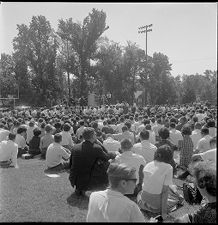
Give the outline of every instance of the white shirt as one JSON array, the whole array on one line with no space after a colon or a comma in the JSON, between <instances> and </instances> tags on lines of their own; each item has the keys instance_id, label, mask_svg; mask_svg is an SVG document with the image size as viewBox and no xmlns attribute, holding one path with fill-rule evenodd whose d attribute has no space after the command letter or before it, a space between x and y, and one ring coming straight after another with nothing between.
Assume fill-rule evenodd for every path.
<instances>
[{"instance_id":1,"label":"white shirt","mask_svg":"<svg viewBox=\"0 0 218 225\"><path fill-rule=\"evenodd\" d=\"M63 145L67 145L72 146L74 145L70 132L63 131L61 132L60 133L62 137L62 140L60 144L63 146Z\"/></svg>"},{"instance_id":2,"label":"white shirt","mask_svg":"<svg viewBox=\"0 0 218 225\"><path fill-rule=\"evenodd\" d=\"M0 143L0 161L7 161L11 160L12 162L11 166L12 165L16 167L17 165L17 159L18 149L18 145L14 142L10 140L7 141L5 140Z\"/></svg>"},{"instance_id":3,"label":"white shirt","mask_svg":"<svg viewBox=\"0 0 218 225\"><path fill-rule=\"evenodd\" d=\"M9 135L10 131L0 128L0 142L7 139L8 135Z\"/></svg>"},{"instance_id":4,"label":"white shirt","mask_svg":"<svg viewBox=\"0 0 218 225\"><path fill-rule=\"evenodd\" d=\"M15 143L19 144L18 145L18 148L22 148L22 149L26 147L26 143L25 139L22 135L18 134L16 134Z\"/></svg>"},{"instance_id":5,"label":"white shirt","mask_svg":"<svg viewBox=\"0 0 218 225\"><path fill-rule=\"evenodd\" d=\"M183 137L180 131L175 129L171 129L170 132L170 136L169 137L172 143L178 147L178 144L179 140L183 140Z\"/></svg>"},{"instance_id":6,"label":"white shirt","mask_svg":"<svg viewBox=\"0 0 218 225\"><path fill-rule=\"evenodd\" d=\"M130 139L133 145L135 142L134 134L132 132L126 131L125 132L116 134L113 134L113 138L119 141L122 141L124 139Z\"/></svg>"},{"instance_id":7,"label":"white shirt","mask_svg":"<svg viewBox=\"0 0 218 225\"><path fill-rule=\"evenodd\" d=\"M161 162L154 160L146 165L143 170L144 176L142 188L145 191L151 194L160 194L162 191L163 185L172 185L173 183L172 178L173 180L173 169L171 165L167 163Z\"/></svg>"},{"instance_id":8,"label":"white shirt","mask_svg":"<svg viewBox=\"0 0 218 225\"><path fill-rule=\"evenodd\" d=\"M156 146L152 144L147 140L143 140L143 141L140 142L142 143L137 143L133 145L133 147L132 151L137 154L142 155L147 163L153 161L154 159L154 153L156 152L157 148Z\"/></svg>"},{"instance_id":9,"label":"white shirt","mask_svg":"<svg viewBox=\"0 0 218 225\"><path fill-rule=\"evenodd\" d=\"M193 130L191 135L190 136L192 140L194 148L193 146L194 151L195 150L197 146L198 141L202 138L201 131L202 130L196 129L194 130Z\"/></svg>"},{"instance_id":10,"label":"white shirt","mask_svg":"<svg viewBox=\"0 0 218 225\"><path fill-rule=\"evenodd\" d=\"M210 149L210 141L211 137L210 135L206 135L198 141L196 149L200 152L198 153L200 153L204 152Z\"/></svg>"},{"instance_id":11,"label":"white shirt","mask_svg":"<svg viewBox=\"0 0 218 225\"><path fill-rule=\"evenodd\" d=\"M108 152L114 152L119 151L120 148L121 150L121 145L119 141L114 140L112 137L108 137L107 139L103 141L103 145L106 149Z\"/></svg>"},{"instance_id":12,"label":"white shirt","mask_svg":"<svg viewBox=\"0 0 218 225\"><path fill-rule=\"evenodd\" d=\"M117 127L116 132L121 133L122 133L122 128L124 125L124 123L120 123L116 125L118 126Z\"/></svg>"},{"instance_id":13,"label":"white shirt","mask_svg":"<svg viewBox=\"0 0 218 225\"><path fill-rule=\"evenodd\" d=\"M99 191L91 193L89 200L88 211L87 215L86 222L145 222L145 221L144 217L136 203L125 196L122 193L108 189L107 189L103 191Z\"/></svg>"},{"instance_id":14,"label":"white shirt","mask_svg":"<svg viewBox=\"0 0 218 225\"><path fill-rule=\"evenodd\" d=\"M165 127L163 125L159 124L153 126L153 131L154 131L156 136L159 136L158 132L160 128Z\"/></svg>"},{"instance_id":15,"label":"white shirt","mask_svg":"<svg viewBox=\"0 0 218 225\"><path fill-rule=\"evenodd\" d=\"M156 139L155 132L151 130L147 130L149 131L149 141L154 145L156 143Z\"/></svg>"},{"instance_id":16,"label":"white shirt","mask_svg":"<svg viewBox=\"0 0 218 225\"><path fill-rule=\"evenodd\" d=\"M54 167L60 164L61 162L62 164L62 158L67 159L70 157L70 156L71 155L66 152L64 147L57 143L53 143L49 145L46 153L46 164L48 168Z\"/></svg>"},{"instance_id":17,"label":"white shirt","mask_svg":"<svg viewBox=\"0 0 218 225\"><path fill-rule=\"evenodd\" d=\"M216 157L217 149L215 148L213 149L211 149L205 152L201 153L200 152L200 156L201 156L203 160L207 160L212 161L216 163Z\"/></svg>"},{"instance_id":18,"label":"white shirt","mask_svg":"<svg viewBox=\"0 0 218 225\"><path fill-rule=\"evenodd\" d=\"M217 129L214 127L209 127L209 134L211 137L215 137L217 132Z\"/></svg>"},{"instance_id":19,"label":"white shirt","mask_svg":"<svg viewBox=\"0 0 218 225\"><path fill-rule=\"evenodd\" d=\"M146 162L143 156L136 154L131 151L128 151L124 152L120 155L116 156L115 161L116 163L120 164L124 164L128 166L129 167L134 167L136 169L137 183L139 182L139 169L141 165L145 166L146 164Z\"/></svg>"}]
</instances>

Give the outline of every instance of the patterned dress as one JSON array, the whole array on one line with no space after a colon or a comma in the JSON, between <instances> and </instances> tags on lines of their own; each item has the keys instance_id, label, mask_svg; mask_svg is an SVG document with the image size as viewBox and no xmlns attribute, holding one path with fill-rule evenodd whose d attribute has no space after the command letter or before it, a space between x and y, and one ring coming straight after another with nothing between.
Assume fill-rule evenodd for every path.
<instances>
[{"instance_id":1,"label":"patterned dress","mask_svg":"<svg viewBox=\"0 0 218 225\"><path fill-rule=\"evenodd\" d=\"M190 164L193 153L193 148L194 146L192 140L189 135L184 135L183 138L183 140L180 140L178 143L178 149L180 152L180 166L185 167L183 168L187 169L189 164Z\"/></svg>"}]
</instances>

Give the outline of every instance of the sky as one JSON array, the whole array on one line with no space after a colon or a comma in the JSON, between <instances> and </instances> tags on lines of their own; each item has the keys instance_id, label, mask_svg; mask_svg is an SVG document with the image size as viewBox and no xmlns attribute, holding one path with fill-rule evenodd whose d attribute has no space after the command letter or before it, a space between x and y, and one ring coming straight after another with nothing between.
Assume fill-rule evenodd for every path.
<instances>
[{"instance_id":1,"label":"sky","mask_svg":"<svg viewBox=\"0 0 218 225\"><path fill-rule=\"evenodd\" d=\"M103 10L106 14L106 24L110 28L104 32L102 36L107 36L109 39L119 43L124 46L130 41L137 44L141 48L145 50L146 46L146 33L138 34L138 27L152 24L152 31L147 33L147 52L150 57L156 52L162 53L168 56L169 61L172 65L171 75L175 76L185 74L189 75L198 73L203 74L205 70L217 70L217 2L205 3L176 3L169 2L167 3L142 3L136 2L115 3L86 2L88 3L75 2L1 2L0 9L0 53L12 54L13 50L12 40L18 34L17 29L17 24L24 24L29 25L33 16L43 15L50 21L52 28L57 29L59 19L67 19L72 18L73 22L82 22L85 17L95 8L99 10Z\"/></svg>"}]
</instances>

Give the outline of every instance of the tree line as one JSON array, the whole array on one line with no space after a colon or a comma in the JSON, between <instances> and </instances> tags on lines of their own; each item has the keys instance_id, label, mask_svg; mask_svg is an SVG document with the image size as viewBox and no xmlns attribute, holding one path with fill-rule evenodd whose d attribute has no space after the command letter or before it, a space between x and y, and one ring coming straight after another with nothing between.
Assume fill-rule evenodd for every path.
<instances>
[{"instance_id":1,"label":"tree line","mask_svg":"<svg viewBox=\"0 0 218 225\"><path fill-rule=\"evenodd\" d=\"M24 24L17 25L18 34L13 40L13 53L10 55L5 53L1 54L0 67L0 93L2 98L11 94L16 96L19 90L19 102L37 106L58 104L60 100L71 96L72 98L87 97L88 93L95 93L98 97L111 93L111 103L126 101L132 104L135 100L134 93L139 90L144 91L143 100L146 104L164 104L189 103L197 100L202 101L208 101L215 104L217 100L217 71L205 70L204 74L180 75L174 77L171 75L172 65L169 61L168 57L162 53L155 52L152 56L148 56L146 61L145 51L135 43L128 41L125 47L101 35L109 28L106 24L106 13L93 8L91 12L84 18L83 22L74 22L71 18L64 20L62 19L58 20L58 27L56 31L51 27L50 22L43 16L33 16L28 26Z\"/></svg>"}]
</instances>

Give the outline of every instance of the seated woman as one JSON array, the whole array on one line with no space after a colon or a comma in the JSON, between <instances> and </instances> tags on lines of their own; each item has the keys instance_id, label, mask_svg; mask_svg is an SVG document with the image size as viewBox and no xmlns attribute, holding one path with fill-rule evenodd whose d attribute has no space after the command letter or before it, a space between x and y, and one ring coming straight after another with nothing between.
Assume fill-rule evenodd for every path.
<instances>
[{"instance_id":1,"label":"seated woman","mask_svg":"<svg viewBox=\"0 0 218 225\"><path fill-rule=\"evenodd\" d=\"M194 176L196 180L196 183L197 187L203 197L204 196L207 200L207 204L201 207L199 210L192 214L186 214L183 216L178 218L173 222L188 223L212 223L216 224L216 213L217 209L216 204L216 168L215 163L208 161L204 161L196 164L194 168Z\"/></svg>"},{"instance_id":2,"label":"seated woman","mask_svg":"<svg viewBox=\"0 0 218 225\"><path fill-rule=\"evenodd\" d=\"M37 155L41 153L39 146L40 146L40 140L41 130L39 128L35 128L33 131L34 136L32 138L29 143L29 153L31 157L35 157L33 156Z\"/></svg>"},{"instance_id":3,"label":"seated woman","mask_svg":"<svg viewBox=\"0 0 218 225\"><path fill-rule=\"evenodd\" d=\"M171 211L177 207L184 200L182 196L177 193L176 187L173 183L172 179L173 177L173 169L170 163L173 154L169 145L161 145L156 151L154 156L154 160L146 165L143 170L144 176L142 187L142 191L138 193L137 200L140 208L151 212L161 214L164 220L167 216L167 213Z\"/></svg>"}]
</instances>

